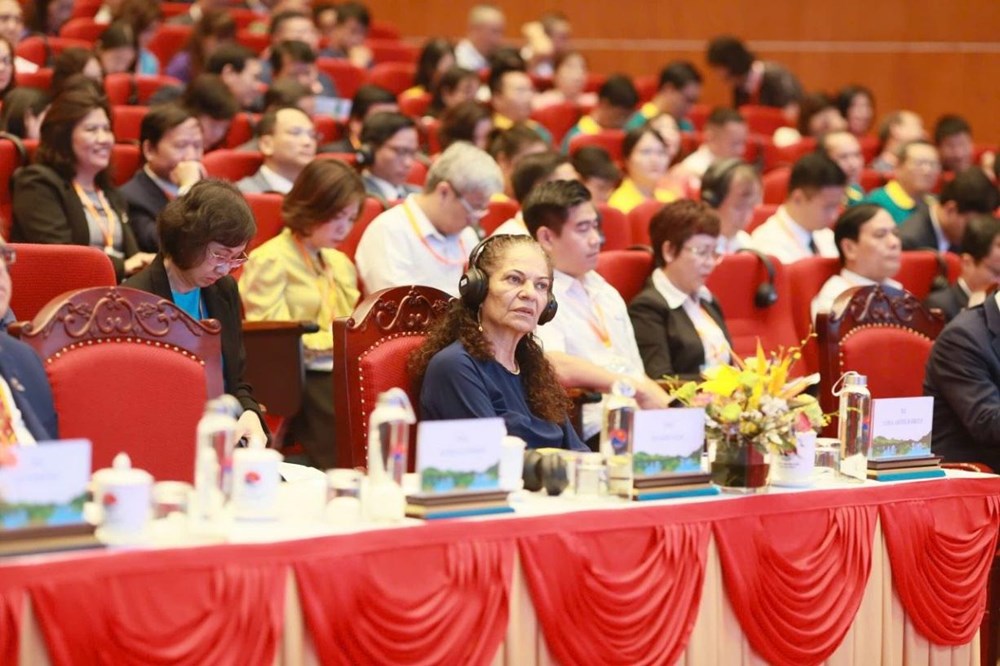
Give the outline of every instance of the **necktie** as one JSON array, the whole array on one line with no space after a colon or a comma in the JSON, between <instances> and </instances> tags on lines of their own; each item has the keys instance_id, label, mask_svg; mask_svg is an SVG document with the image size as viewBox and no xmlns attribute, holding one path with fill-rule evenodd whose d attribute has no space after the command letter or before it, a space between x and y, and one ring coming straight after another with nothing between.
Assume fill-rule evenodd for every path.
<instances>
[{"instance_id":1,"label":"necktie","mask_svg":"<svg viewBox=\"0 0 1000 666\"><path fill-rule=\"evenodd\" d=\"M811 234L808 246L810 251L814 256L819 254L818 248L814 239Z\"/></svg>"}]
</instances>

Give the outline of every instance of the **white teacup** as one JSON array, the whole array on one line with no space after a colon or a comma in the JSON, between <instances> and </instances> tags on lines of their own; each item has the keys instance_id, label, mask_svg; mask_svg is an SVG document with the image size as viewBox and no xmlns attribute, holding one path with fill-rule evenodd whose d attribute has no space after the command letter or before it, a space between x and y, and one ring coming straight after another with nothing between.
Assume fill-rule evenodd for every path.
<instances>
[{"instance_id":1,"label":"white teacup","mask_svg":"<svg viewBox=\"0 0 1000 666\"><path fill-rule=\"evenodd\" d=\"M101 515L100 527L97 534L98 538L109 544L128 544L144 540L151 516L153 478L146 470L132 469L130 460L126 454L119 454L115 459L112 467L99 470L93 474L94 501Z\"/></svg>"}]
</instances>

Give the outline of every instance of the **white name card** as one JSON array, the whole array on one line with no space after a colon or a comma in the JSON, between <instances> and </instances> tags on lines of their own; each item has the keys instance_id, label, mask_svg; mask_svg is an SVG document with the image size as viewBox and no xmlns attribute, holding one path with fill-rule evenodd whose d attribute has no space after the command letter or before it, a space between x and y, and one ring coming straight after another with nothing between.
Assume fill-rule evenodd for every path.
<instances>
[{"instance_id":1,"label":"white name card","mask_svg":"<svg viewBox=\"0 0 1000 666\"><path fill-rule=\"evenodd\" d=\"M867 458L877 460L881 459L919 457L931 455L931 441L933 410L933 397L873 399L872 412L872 446Z\"/></svg>"},{"instance_id":2,"label":"white name card","mask_svg":"<svg viewBox=\"0 0 1000 666\"><path fill-rule=\"evenodd\" d=\"M503 418L475 419L422 421L418 424L417 441L416 470L421 474L421 487L424 492L442 492L499 488L499 467L503 439L507 433Z\"/></svg>"},{"instance_id":3,"label":"white name card","mask_svg":"<svg viewBox=\"0 0 1000 666\"><path fill-rule=\"evenodd\" d=\"M701 472L701 456L705 435L705 414L702 408L675 408L659 410L639 410L635 412L633 442L633 467L636 475Z\"/></svg>"},{"instance_id":4,"label":"white name card","mask_svg":"<svg viewBox=\"0 0 1000 666\"><path fill-rule=\"evenodd\" d=\"M78 439L61 441L40 442L36 445L12 447L4 452L4 460L0 468L0 497L4 501L0 511L0 529L11 529L83 523L82 509L91 472L91 444L89 440Z\"/></svg>"}]
</instances>

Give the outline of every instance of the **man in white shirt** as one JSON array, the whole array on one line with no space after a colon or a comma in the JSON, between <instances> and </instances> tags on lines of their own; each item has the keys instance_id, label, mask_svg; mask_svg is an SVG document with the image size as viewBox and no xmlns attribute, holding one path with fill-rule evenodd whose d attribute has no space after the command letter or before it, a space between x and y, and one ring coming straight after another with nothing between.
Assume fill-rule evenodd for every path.
<instances>
[{"instance_id":1,"label":"man in white shirt","mask_svg":"<svg viewBox=\"0 0 1000 666\"><path fill-rule=\"evenodd\" d=\"M359 161L364 168L362 178L367 194L379 199L386 208L418 191L419 187L406 182L419 150L419 138L414 119L397 112L377 112L365 119L360 136L362 147L358 154Z\"/></svg>"},{"instance_id":2,"label":"man in white shirt","mask_svg":"<svg viewBox=\"0 0 1000 666\"><path fill-rule=\"evenodd\" d=\"M837 257L838 253L831 226L836 219L842 206L847 179L840 167L824 155L815 152L800 158L793 166L789 182L789 193L783 205L766 221L751 234L754 248L787 264L813 256Z\"/></svg>"},{"instance_id":3,"label":"man in white shirt","mask_svg":"<svg viewBox=\"0 0 1000 666\"><path fill-rule=\"evenodd\" d=\"M878 285L901 289L902 285L892 278L898 273L901 263L901 244L896 225L888 213L874 205L862 204L850 208L837 219L834 229L834 235L842 266L840 273L829 278L813 300L811 306L811 314L814 321L819 312L829 312L838 296L852 287Z\"/></svg>"},{"instance_id":4,"label":"man in white shirt","mask_svg":"<svg viewBox=\"0 0 1000 666\"><path fill-rule=\"evenodd\" d=\"M577 180L542 183L530 194L524 205L524 218L529 230L550 257L554 270L553 294L560 306L555 318L535 333L541 340L548 360L553 364L563 386L608 392L615 381L624 380L635 387L638 403L645 408L664 408L670 402L666 392L645 375L626 305L619 293L595 271L601 244L600 223L588 190ZM583 436L587 440L600 432L601 406L585 406Z\"/></svg>"},{"instance_id":5,"label":"man in white shirt","mask_svg":"<svg viewBox=\"0 0 1000 666\"><path fill-rule=\"evenodd\" d=\"M236 185L244 193L275 192L286 195L291 189L295 180L305 167L316 155L317 135L312 121L307 114L297 107L287 107L266 112L258 123L259 148L264 157L264 163L256 173L239 181Z\"/></svg>"},{"instance_id":6,"label":"man in white shirt","mask_svg":"<svg viewBox=\"0 0 1000 666\"><path fill-rule=\"evenodd\" d=\"M0 35L8 40L15 50L24 33L24 25L23 10L20 4L15 0L0 0ZM15 72L31 73L39 70L39 65L12 53Z\"/></svg>"},{"instance_id":7,"label":"man in white shirt","mask_svg":"<svg viewBox=\"0 0 1000 666\"><path fill-rule=\"evenodd\" d=\"M422 192L411 195L400 205L391 208L374 219L362 235L354 258L359 276L367 293L394 286L415 284L431 286L453 295L458 296L458 283L464 272L469 253L479 240L473 227L486 213L490 198L503 189L503 177L495 161L485 152L467 143L457 142L448 148L431 167Z\"/></svg>"},{"instance_id":8,"label":"man in white shirt","mask_svg":"<svg viewBox=\"0 0 1000 666\"><path fill-rule=\"evenodd\" d=\"M489 68L489 58L502 43L505 26L505 18L503 13L496 5L482 4L473 7L469 10L467 36L456 45L455 52L456 64L460 67L474 71L483 70Z\"/></svg>"},{"instance_id":9,"label":"man in white shirt","mask_svg":"<svg viewBox=\"0 0 1000 666\"><path fill-rule=\"evenodd\" d=\"M691 193L700 190L701 178L712 164L719 160L729 158L741 158L745 152L748 135L748 126L738 111L730 108L718 107L713 110L706 121L703 144L670 170L670 178L686 187Z\"/></svg>"}]
</instances>

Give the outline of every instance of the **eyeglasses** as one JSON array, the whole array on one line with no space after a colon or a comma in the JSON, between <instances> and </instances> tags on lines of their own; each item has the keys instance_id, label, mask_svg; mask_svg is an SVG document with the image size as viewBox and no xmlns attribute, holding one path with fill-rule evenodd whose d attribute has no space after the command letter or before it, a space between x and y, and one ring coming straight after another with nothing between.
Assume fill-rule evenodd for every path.
<instances>
[{"instance_id":1,"label":"eyeglasses","mask_svg":"<svg viewBox=\"0 0 1000 666\"><path fill-rule=\"evenodd\" d=\"M16 263L16 251L9 246L4 245L0 245L0 259L8 266Z\"/></svg>"},{"instance_id":2,"label":"eyeglasses","mask_svg":"<svg viewBox=\"0 0 1000 666\"><path fill-rule=\"evenodd\" d=\"M480 208L478 208L468 202L464 195L452 184L448 182L449 186L452 190L468 216L476 220L480 220L488 214L489 210L488 204Z\"/></svg>"},{"instance_id":3,"label":"eyeglasses","mask_svg":"<svg viewBox=\"0 0 1000 666\"><path fill-rule=\"evenodd\" d=\"M419 151L415 148L396 146L388 144L382 145L393 152L397 158L412 158L416 156Z\"/></svg>"},{"instance_id":4,"label":"eyeglasses","mask_svg":"<svg viewBox=\"0 0 1000 666\"><path fill-rule=\"evenodd\" d=\"M242 252L237 256L232 258L221 254L212 250L208 250L208 254L214 262L216 266L226 265L230 271L246 263L249 257L246 252Z\"/></svg>"},{"instance_id":5,"label":"eyeglasses","mask_svg":"<svg viewBox=\"0 0 1000 666\"><path fill-rule=\"evenodd\" d=\"M713 261L718 261L722 256L715 248L711 248L692 246L686 246L682 249L691 253L695 257L702 260L709 259Z\"/></svg>"}]
</instances>

